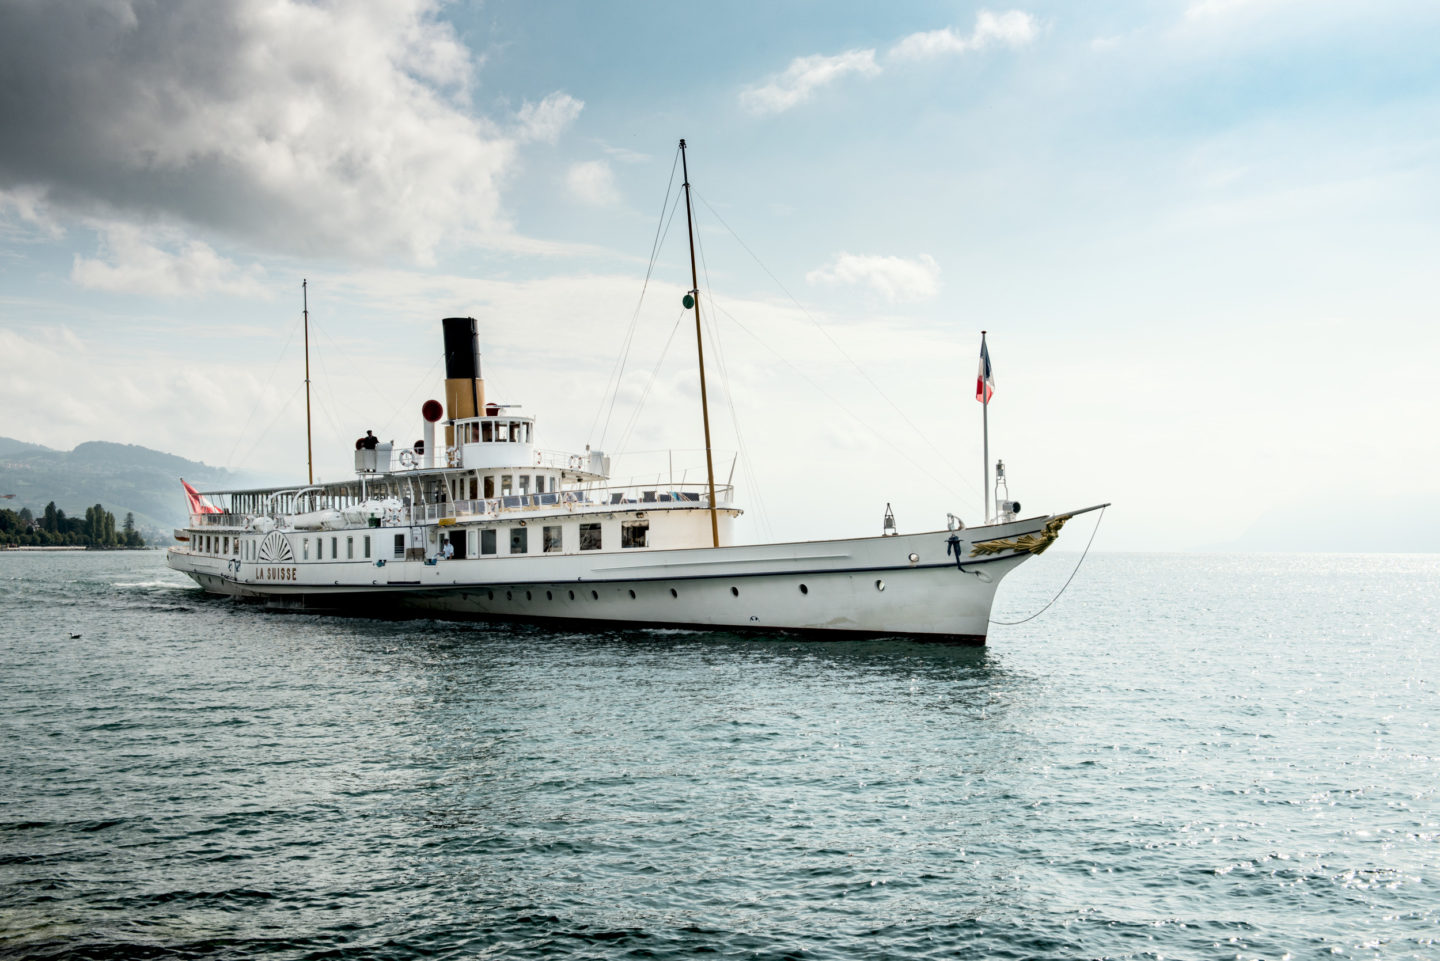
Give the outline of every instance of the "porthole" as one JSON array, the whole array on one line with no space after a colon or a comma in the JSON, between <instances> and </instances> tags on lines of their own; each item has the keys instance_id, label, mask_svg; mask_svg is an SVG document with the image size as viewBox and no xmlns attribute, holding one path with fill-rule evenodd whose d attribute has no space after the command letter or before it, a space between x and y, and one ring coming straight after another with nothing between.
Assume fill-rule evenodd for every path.
<instances>
[{"instance_id":1,"label":"porthole","mask_svg":"<svg viewBox=\"0 0 1440 961\"><path fill-rule=\"evenodd\" d=\"M732 596L739 597L739 592L738 587L731 586L731 590Z\"/></svg>"},{"instance_id":2,"label":"porthole","mask_svg":"<svg viewBox=\"0 0 1440 961\"><path fill-rule=\"evenodd\" d=\"M636 592L632 589L628 591L631 600L636 598Z\"/></svg>"},{"instance_id":3,"label":"porthole","mask_svg":"<svg viewBox=\"0 0 1440 961\"><path fill-rule=\"evenodd\" d=\"M568 591L569 600L575 600L575 594L573 590Z\"/></svg>"},{"instance_id":4,"label":"porthole","mask_svg":"<svg viewBox=\"0 0 1440 961\"><path fill-rule=\"evenodd\" d=\"M532 593L528 589L525 593L526 599L528 601L532 600Z\"/></svg>"},{"instance_id":5,"label":"porthole","mask_svg":"<svg viewBox=\"0 0 1440 961\"><path fill-rule=\"evenodd\" d=\"M487 599L494 601L494 590L487 590Z\"/></svg>"},{"instance_id":6,"label":"porthole","mask_svg":"<svg viewBox=\"0 0 1440 961\"><path fill-rule=\"evenodd\" d=\"M551 591L547 590L546 595L547 601L553 600L553 596Z\"/></svg>"},{"instance_id":7,"label":"porthole","mask_svg":"<svg viewBox=\"0 0 1440 961\"><path fill-rule=\"evenodd\" d=\"M799 585L799 589L800 593L804 594L808 594L808 586L803 583Z\"/></svg>"},{"instance_id":8,"label":"porthole","mask_svg":"<svg viewBox=\"0 0 1440 961\"><path fill-rule=\"evenodd\" d=\"M883 579L877 579L875 583L876 590L883 592L885 589L885 583Z\"/></svg>"},{"instance_id":9,"label":"porthole","mask_svg":"<svg viewBox=\"0 0 1440 961\"><path fill-rule=\"evenodd\" d=\"M673 598L678 598L678 591L671 587L670 592Z\"/></svg>"},{"instance_id":10,"label":"porthole","mask_svg":"<svg viewBox=\"0 0 1440 961\"><path fill-rule=\"evenodd\" d=\"M594 590L592 590L592 599L597 600L598 600L598 592Z\"/></svg>"},{"instance_id":11,"label":"porthole","mask_svg":"<svg viewBox=\"0 0 1440 961\"><path fill-rule=\"evenodd\" d=\"M918 553L913 552L908 555L908 559L911 564L915 564L919 562L919 557Z\"/></svg>"},{"instance_id":12,"label":"porthole","mask_svg":"<svg viewBox=\"0 0 1440 961\"><path fill-rule=\"evenodd\" d=\"M509 601L513 599L512 592L506 590L506 600Z\"/></svg>"}]
</instances>

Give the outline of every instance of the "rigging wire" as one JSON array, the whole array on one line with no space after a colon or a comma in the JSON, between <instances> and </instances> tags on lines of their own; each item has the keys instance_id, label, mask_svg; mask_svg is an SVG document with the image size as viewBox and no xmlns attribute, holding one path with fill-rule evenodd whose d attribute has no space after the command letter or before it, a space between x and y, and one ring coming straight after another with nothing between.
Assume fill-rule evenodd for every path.
<instances>
[{"instance_id":1,"label":"rigging wire","mask_svg":"<svg viewBox=\"0 0 1440 961\"><path fill-rule=\"evenodd\" d=\"M1005 626L1014 626L1028 622L1042 614L1052 606L1066 590L1084 562L1104 515L1105 508L1101 508L1100 513L1084 550L1074 569L1064 584L1052 599L1043 607L1030 616L1017 621L998 621L991 619L990 623Z\"/></svg>"},{"instance_id":2,"label":"rigging wire","mask_svg":"<svg viewBox=\"0 0 1440 961\"><path fill-rule=\"evenodd\" d=\"M687 311L682 308L676 320L651 373L650 377L618 443L616 454L617 458L624 453L635 428L638 424L640 415L656 380L661 366Z\"/></svg>"},{"instance_id":3,"label":"rigging wire","mask_svg":"<svg viewBox=\"0 0 1440 961\"><path fill-rule=\"evenodd\" d=\"M863 378L937 456L944 465L953 471L958 470L945 454L916 426L899 406L890 398L858 363L852 359L819 322L745 243L708 201L692 186L692 190L732 236L790 300L840 354ZM973 488L973 481L967 481L968 485Z\"/></svg>"},{"instance_id":4,"label":"rigging wire","mask_svg":"<svg viewBox=\"0 0 1440 961\"><path fill-rule=\"evenodd\" d=\"M852 412L815 381L796 367L786 358L727 311L714 302L713 296L710 300L716 311L724 316L767 349L792 371L830 402L837 409L844 413L889 446L893 451L944 490L957 497L964 496L947 482L939 478L926 467L898 446L883 433L867 421Z\"/></svg>"},{"instance_id":5,"label":"rigging wire","mask_svg":"<svg viewBox=\"0 0 1440 961\"><path fill-rule=\"evenodd\" d=\"M620 351L607 382L606 391L611 397L598 447L602 449L618 396L625 365L633 340L642 307L660 248L669 231L669 225L674 216L674 207L667 221L666 210L670 205L671 192L681 153L677 146L664 200L662 206L650 257L640 295ZM605 407L603 393L601 403L597 410L588 436L595 437L595 427L599 422L601 409ZM675 207L678 208L678 192Z\"/></svg>"},{"instance_id":6,"label":"rigging wire","mask_svg":"<svg viewBox=\"0 0 1440 961\"><path fill-rule=\"evenodd\" d=\"M708 330L728 405L742 463L742 468L756 507L757 519L768 537L773 540L774 532L758 479L754 472L754 460L750 455L744 432L740 428L737 409L728 366L719 335L718 326L707 322L703 325ZM705 276L707 294L712 304L717 303L708 273L708 263L705 257L702 232L696 230L697 244L702 270Z\"/></svg>"},{"instance_id":7,"label":"rigging wire","mask_svg":"<svg viewBox=\"0 0 1440 961\"><path fill-rule=\"evenodd\" d=\"M388 421L377 431L377 436L383 437L385 433L408 406L415 395L425 383L432 382L433 376L446 357L442 351L425 375L416 383L400 406L394 409Z\"/></svg>"},{"instance_id":8,"label":"rigging wire","mask_svg":"<svg viewBox=\"0 0 1440 961\"><path fill-rule=\"evenodd\" d=\"M301 326L299 322L292 326L290 334L280 352L276 356L266 380L260 391L260 396L264 397L274 379L274 375ZM235 435L236 439L225 461L227 467L234 469L236 465L233 459L234 454L245 437L248 428L260 406L258 402L253 405L247 418L239 432Z\"/></svg>"},{"instance_id":9,"label":"rigging wire","mask_svg":"<svg viewBox=\"0 0 1440 961\"><path fill-rule=\"evenodd\" d=\"M247 462L279 420L283 414L287 413L296 396L305 388L302 380L295 388L266 427L257 437L254 443L246 453L243 462Z\"/></svg>"}]
</instances>

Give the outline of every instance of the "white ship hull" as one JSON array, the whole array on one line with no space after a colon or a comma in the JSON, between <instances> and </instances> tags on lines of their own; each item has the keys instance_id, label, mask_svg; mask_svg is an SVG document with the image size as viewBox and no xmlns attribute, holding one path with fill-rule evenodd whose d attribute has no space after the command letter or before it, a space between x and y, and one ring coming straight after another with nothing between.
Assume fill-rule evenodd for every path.
<instances>
[{"instance_id":1,"label":"white ship hull","mask_svg":"<svg viewBox=\"0 0 1440 961\"><path fill-rule=\"evenodd\" d=\"M265 602L274 607L391 615L427 611L453 616L563 623L735 630L789 631L830 637L897 636L984 644L995 591L1004 575L1050 543L1064 518L1038 517L980 528L893 536L711 548L489 557L446 560L338 560L295 563L252 562L202 555L183 547L171 548L168 562L211 592Z\"/></svg>"}]
</instances>

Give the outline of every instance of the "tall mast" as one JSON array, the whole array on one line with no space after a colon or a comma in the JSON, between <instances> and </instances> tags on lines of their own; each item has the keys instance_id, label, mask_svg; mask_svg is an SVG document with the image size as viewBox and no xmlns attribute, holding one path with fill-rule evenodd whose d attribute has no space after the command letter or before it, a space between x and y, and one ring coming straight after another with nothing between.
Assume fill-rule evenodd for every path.
<instances>
[{"instance_id":1,"label":"tall mast","mask_svg":"<svg viewBox=\"0 0 1440 961\"><path fill-rule=\"evenodd\" d=\"M304 328L305 360L306 414L308 483L313 485L314 481L313 472L313 453L311 429L311 416L310 375L308 345L308 280L302 279L302 289Z\"/></svg>"},{"instance_id":2,"label":"tall mast","mask_svg":"<svg viewBox=\"0 0 1440 961\"><path fill-rule=\"evenodd\" d=\"M703 344L693 228L693 218L685 139L679 141L687 209L687 226L692 274L692 287L691 294L695 316L702 414L704 427L710 512L713 546L719 547L718 522L713 464L703 352Z\"/></svg>"},{"instance_id":3,"label":"tall mast","mask_svg":"<svg viewBox=\"0 0 1440 961\"><path fill-rule=\"evenodd\" d=\"M985 515L984 522L988 524L991 518L990 503L990 476L988 464L988 407L989 393L988 386L985 380L985 368L984 359L986 355L986 346L985 341L986 331L982 330L981 367L980 378L981 382L979 388L982 400L983 446L983 458L984 477L982 483L982 489L985 501Z\"/></svg>"}]
</instances>

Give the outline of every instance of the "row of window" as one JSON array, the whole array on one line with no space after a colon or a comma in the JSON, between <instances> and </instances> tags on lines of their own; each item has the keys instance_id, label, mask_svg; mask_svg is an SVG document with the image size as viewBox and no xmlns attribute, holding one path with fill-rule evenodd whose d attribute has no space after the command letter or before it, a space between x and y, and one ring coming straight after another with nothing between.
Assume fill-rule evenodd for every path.
<instances>
[{"instance_id":1,"label":"row of window","mask_svg":"<svg viewBox=\"0 0 1440 961\"><path fill-rule=\"evenodd\" d=\"M356 537L347 535L344 539L345 560L356 560ZM339 537L331 536L329 540L329 560L340 560L341 541ZM318 537L313 539L315 543L315 560L326 560L326 537ZM362 543L362 559L371 559L371 537L366 535L358 538ZM301 538L301 559L309 561L312 537Z\"/></svg>"},{"instance_id":2,"label":"row of window","mask_svg":"<svg viewBox=\"0 0 1440 961\"><path fill-rule=\"evenodd\" d=\"M536 474L487 474L482 477L472 474L468 478L462 477L455 481L455 489L452 496L458 499L476 500L519 495L557 493L559 489L559 478L536 472Z\"/></svg>"},{"instance_id":3,"label":"row of window","mask_svg":"<svg viewBox=\"0 0 1440 961\"><path fill-rule=\"evenodd\" d=\"M455 556L477 556L498 555L501 543L507 544L509 555L530 554L529 526L514 525L502 530L495 528L486 528L476 532L454 531L447 536ZM621 521L620 532L620 547L625 548L645 548L648 544L649 520ZM578 551L598 551L604 549L604 537L602 525L597 522L577 524L576 531ZM542 553L560 553L566 550L566 536L564 525L544 525L539 542ZM396 556L403 554L403 535L396 535ZM478 540L471 541L478 532Z\"/></svg>"},{"instance_id":4,"label":"row of window","mask_svg":"<svg viewBox=\"0 0 1440 961\"><path fill-rule=\"evenodd\" d=\"M456 424L455 433L457 443L531 443L532 438L533 424L527 421L494 421L486 420L478 423L474 422Z\"/></svg>"},{"instance_id":5,"label":"row of window","mask_svg":"<svg viewBox=\"0 0 1440 961\"><path fill-rule=\"evenodd\" d=\"M368 560L373 556L371 535L347 536L300 537L300 560L308 561L313 558L318 561L343 559L350 560L361 559ZM259 540L223 535L195 535L196 548L202 553L228 555L232 552L246 561L258 560ZM479 536L475 546L468 551L469 556L496 555L502 542L498 528L487 528L476 532L454 531L447 536L455 556L466 556L467 537ZM649 520L622 521L620 531L622 548L645 548L648 542ZM596 522L578 524L578 550L583 551L604 550L603 526ZM539 543L543 553L559 553L565 550L565 534L563 525L544 525ZM508 528L508 555L529 554L529 527L516 525ZM406 551L406 535L398 532L394 537L394 558L404 559Z\"/></svg>"}]
</instances>

